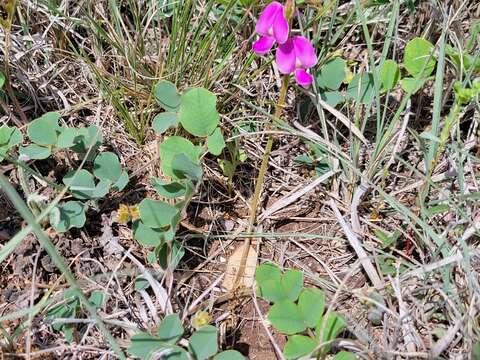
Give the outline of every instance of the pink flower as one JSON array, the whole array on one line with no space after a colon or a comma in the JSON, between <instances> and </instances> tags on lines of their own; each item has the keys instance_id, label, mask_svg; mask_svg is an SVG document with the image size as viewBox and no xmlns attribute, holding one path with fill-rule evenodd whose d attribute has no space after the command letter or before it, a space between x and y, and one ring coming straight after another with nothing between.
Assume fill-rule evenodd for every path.
<instances>
[{"instance_id":1,"label":"pink flower","mask_svg":"<svg viewBox=\"0 0 480 360\"><path fill-rule=\"evenodd\" d=\"M255 31L262 37L258 41L254 42L252 46L253 51L259 55L263 55L270 51L275 43L283 44L287 41L289 33L289 26L285 14L285 10L283 5L276 1L273 2L266 6L266 7L261 14L256 25Z\"/></svg>"},{"instance_id":2,"label":"pink flower","mask_svg":"<svg viewBox=\"0 0 480 360\"><path fill-rule=\"evenodd\" d=\"M310 86L313 81L313 77L306 70L316 65L317 61L317 57L314 48L308 39L302 36L295 36L279 46L276 52L276 61L279 71L284 74L289 74L295 72L295 77L298 84L305 87Z\"/></svg>"}]
</instances>

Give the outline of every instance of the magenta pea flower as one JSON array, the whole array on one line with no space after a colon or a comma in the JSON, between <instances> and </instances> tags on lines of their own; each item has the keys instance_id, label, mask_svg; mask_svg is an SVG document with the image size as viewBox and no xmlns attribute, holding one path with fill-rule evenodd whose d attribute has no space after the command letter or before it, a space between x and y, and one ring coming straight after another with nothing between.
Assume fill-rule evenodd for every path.
<instances>
[{"instance_id":1,"label":"magenta pea flower","mask_svg":"<svg viewBox=\"0 0 480 360\"><path fill-rule=\"evenodd\" d=\"M252 47L253 51L259 55L263 55L269 52L275 43L283 44L287 42L289 33L289 26L285 14L285 9L283 5L276 1L273 1L263 10L257 22L255 29L256 33L260 35L260 39L253 43Z\"/></svg>"},{"instance_id":2,"label":"magenta pea flower","mask_svg":"<svg viewBox=\"0 0 480 360\"><path fill-rule=\"evenodd\" d=\"M276 61L279 71L284 74L288 74L295 73L295 77L298 84L305 87L310 86L313 81L313 76L306 71L317 64L317 57L313 46L308 39L302 36L294 36L279 46L276 52Z\"/></svg>"}]
</instances>

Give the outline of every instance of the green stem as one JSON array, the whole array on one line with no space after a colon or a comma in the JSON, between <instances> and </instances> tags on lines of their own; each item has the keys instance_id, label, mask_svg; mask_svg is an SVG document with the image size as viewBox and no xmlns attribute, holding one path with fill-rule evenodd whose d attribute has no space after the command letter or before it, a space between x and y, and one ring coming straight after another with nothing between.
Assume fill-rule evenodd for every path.
<instances>
[{"instance_id":1,"label":"green stem","mask_svg":"<svg viewBox=\"0 0 480 360\"><path fill-rule=\"evenodd\" d=\"M273 143L273 134L270 134L268 138L261 164L255 187L254 195L252 201L250 211L248 224L246 233L251 235L256 218L261 195L267 170ZM282 85L277 103L275 108L274 119L278 119L281 117L284 106L290 78L287 74L283 79ZM238 286L240 280L243 276L245 271L246 263L251 243L251 238L249 235L245 240L238 272L234 282L234 289ZM272 122L268 126L269 130L274 126Z\"/></svg>"},{"instance_id":2,"label":"green stem","mask_svg":"<svg viewBox=\"0 0 480 360\"><path fill-rule=\"evenodd\" d=\"M438 147L431 161L427 165L427 171L426 178L422 187L422 191L420 191L420 201L419 205L423 206L424 203L429 191L431 178L436 167L445 149L451 130L453 126L456 122L463 107L457 103L455 103L454 107L446 118L445 123L440 133ZM434 147L434 144L430 145Z\"/></svg>"},{"instance_id":3,"label":"green stem","mask_svg":"<svg viewBox=\"0 0 480 360\"><path fill-rule=\"evenodd\" d=\"M61 256L58 253L54 245L48 236L44 233L42 229L31 212L25 204L22 199L4 175L0 173L0 186L5 192L12 202L19 213L27 222L37 237L41 244L45 249L58 269L60 270L71 287L74 294L78 297L101 332L109 343L112 349L120 359L127 359L121 349L100 318L97 314L96 309L88 300L81 290L73 275Z\"/></svg>"}]
</instances>

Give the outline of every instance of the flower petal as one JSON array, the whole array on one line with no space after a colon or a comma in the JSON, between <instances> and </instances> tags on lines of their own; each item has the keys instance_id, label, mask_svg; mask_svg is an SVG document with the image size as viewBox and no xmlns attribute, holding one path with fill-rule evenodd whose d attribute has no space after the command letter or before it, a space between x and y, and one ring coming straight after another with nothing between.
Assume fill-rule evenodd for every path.
<instances>
[{"instance_id":1,"label":"flower petal","mask_svg":"<svg viewBox=\"0 0 480 360\"><path fill-rule=\"evenodd\" d=\"M287 19L286 19L283 7L282 6L282 10L277 12L275 19L272 26L273 26L273 34L276 40L279 44L282 44L286 42L288 38L289 32L289 25Z\"/></svg>"},{"instance_id":2,"label":"flower petal","mask_svg":"<svg viewBox=\"0 0 480 360\"><path fill-rule=\"evenodd\" d=\"M317 62L317 57L314 48L308 39L302 36L294 36L293 41L296 56L303 68L308 68L313 67Z\"/></svg>"},{"instance_id":3,"label":"flower petal","mask_svg":"<svg viewBox=\"0 0 480 360\"><path fill-rule=\"evenodd\" d=\"M262 12L256 24L255 31L259 34L263 36L273 35L268 33L271 29L276 18L277 13L281 11L283 12L283 7L278 1L274 1L266 6Z\"/></svg>"},{"instance_id":4,"label":"flower petal","mask_svg":"<svg viewBox=\"0 0 480 360\"><path fill-rule=\"evenodd\" d=\"M264 36L252 44L252 49L255 53L259 55L263 55L269 52L275 42L275 38L271 36Z\"/></svg>"},{"instance_id":5,"label":"flower petal","mask_svg":"<svg viewBox=\"0 0 480 360\"><path fill-rule=\"evenodd\" d=\"M297 69L295 72L295 77L298 84L306 88L310 86L312 84L313 80L313 76L304 70L302 69Z\"/></svg>"},{"instance_id":6,"label":"flower petal","mask_svg":"<svg viewBox=\"0 0 480 360\"><path fill-rule=\"evenodd\" d=\"M276 63L280 72L284 74L288 74L292 73L295 69L295 65L296 61L295 53L293 43L291 39L289 39L283 44L279 45L276 52Z\"/></svg>"}]
</instances>

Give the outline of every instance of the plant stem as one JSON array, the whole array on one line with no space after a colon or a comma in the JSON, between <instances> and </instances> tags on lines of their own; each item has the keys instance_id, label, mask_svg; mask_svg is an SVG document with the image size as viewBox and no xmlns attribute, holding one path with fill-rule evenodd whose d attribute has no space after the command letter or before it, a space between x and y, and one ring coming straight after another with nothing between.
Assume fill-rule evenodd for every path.
<instances>
[{"instance_id":1,"label":"plant stem","mask_svg":"<svg viewBox=\"0 0 480 360\"><path fill-rule=\"evenodd\" d=\"M246 233L251 234L256 220L258 208L263 187L266 173L273 144L273 134L270 134L267 141L262 159L262 161L256 183L253 199L252 199L249 217ZM247 259L252 239L249 235L245 240L239 268L234 283L234 288L238 287L240 280L244 276ZM274 116L275 120L281 117L284 106L290 78L287 74L283 79L278 100L275 109ZM270 129L274 126L272 122L268 124L268 129Z\"/></svg>"}]
</instances>

